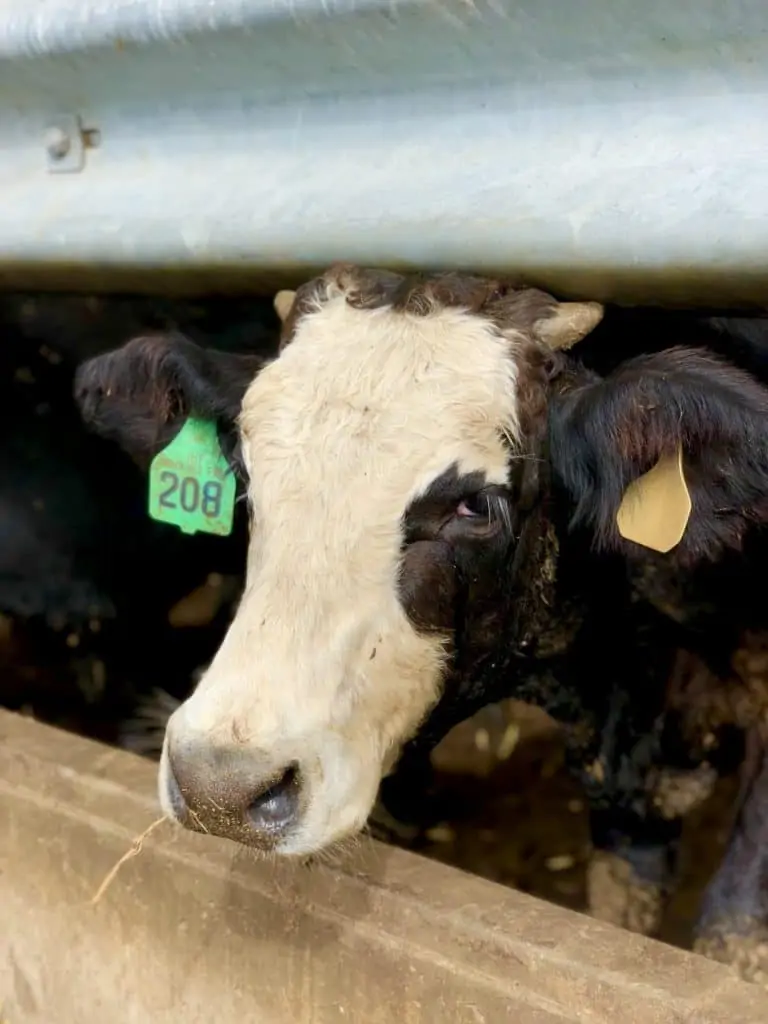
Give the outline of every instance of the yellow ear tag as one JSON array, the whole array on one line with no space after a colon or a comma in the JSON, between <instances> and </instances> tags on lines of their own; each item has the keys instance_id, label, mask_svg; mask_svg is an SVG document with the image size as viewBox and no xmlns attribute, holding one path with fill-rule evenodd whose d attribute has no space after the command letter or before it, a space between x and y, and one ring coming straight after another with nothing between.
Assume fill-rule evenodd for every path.
<instances>
[{"instance_id":1,"label":"yellow ear tag","mask_svg":"<svg viewBox=\"0 0 768 1024\"><path fill-rule=\"evenodd\" d=\"M692 505L684 474L682 460L682 446L675 455L662 457L652 469L629 485L626 490L616 517L618 531L622 537L655 551L667 553L682 540L691 513Z\"/></svg>"}]
</instances>

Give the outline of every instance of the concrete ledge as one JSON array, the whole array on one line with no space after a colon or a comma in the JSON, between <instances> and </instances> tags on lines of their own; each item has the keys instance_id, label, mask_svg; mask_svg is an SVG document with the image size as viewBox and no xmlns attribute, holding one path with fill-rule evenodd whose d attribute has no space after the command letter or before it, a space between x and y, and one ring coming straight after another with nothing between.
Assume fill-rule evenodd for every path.
<instances>
[{"instance_id":1,"label":"concrete ledge","mask_svg":"<svg viewBox=\"0 0 768 1024\"><path fill-rule=\"evenodd\" d=\"M725 968L410 854L370 842L345 859L309 867L259 862L233 844L160 826L137 856L125 864L96 907L88 902L109 869L156 816L154 767L141 759L0 711L0 908L0 1005L3 1024L182 1024L246 1021L273 1024L484 1022L626 1024L731 1024L768 1021L768 995L735 979Z\"/></svg>"}]
</instances>

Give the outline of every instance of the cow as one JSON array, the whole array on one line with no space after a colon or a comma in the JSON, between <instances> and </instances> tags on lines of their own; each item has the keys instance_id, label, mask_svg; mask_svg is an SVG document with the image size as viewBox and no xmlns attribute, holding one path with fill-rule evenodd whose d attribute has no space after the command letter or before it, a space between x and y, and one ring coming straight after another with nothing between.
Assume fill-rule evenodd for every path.
<instances>
[{"instance_id":1,"label":"cow","mask_svg":"<svg viewBox=\"0 0 768 1024\"><path fill-rule=\"evenodd\" d=\"M716 758L701 735L702 752L692 756L680 716L666 711L668 670L683 641L700 646L700 620L672 608L681 579L716 589L748 543L751 529L768 519L767 391L755 377L701 346L673 346L629 358L600 375L568 351L598 328L605 310L596 302L562 302L537 288L459 274L405 276L342 264L279 299L283 318L279 356L274 359L208 352L176 332L148 334L79 367L74 394L86 424L145 465L191 415L217 421L222 446L248 500L251 524L244 592L227 634L196 689L169 717L159 767L159 797L166 815L185 826L284 856L309 856L364 827L383 777L396 804L424 762L423 751L484 704L508 695L537 702L565 724L573 761L583 766L599 842L608 848L623 837L652 860L651 876L677 834L679 815L652 811L671 769L694 774ZM678 544L656 553L622 536L616 519L630 484L676 453L691 508Z\"/></svg>"}]
</instances>

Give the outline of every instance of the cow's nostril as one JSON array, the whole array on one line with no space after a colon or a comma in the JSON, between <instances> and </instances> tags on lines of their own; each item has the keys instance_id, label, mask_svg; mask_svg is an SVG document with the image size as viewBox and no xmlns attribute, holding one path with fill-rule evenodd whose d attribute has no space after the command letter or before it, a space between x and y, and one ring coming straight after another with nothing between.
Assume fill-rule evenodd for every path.
<instances>
[{"instance_id":1,"label":"cow's nostril","mask_svg":"<svg viewBox=\"0 0 768 1024\"><path fill-rule=\"evenodd\" d=\"M281 773L269 772L252 753L240 745L236 748L213 747L193 739L180 740L172 736L168 742L163 794L164 804L185 827L264 849L272 849L295 824L303 808L301 796L302 778L297 761L290 764Z\"/></svg>"},{"instance_id":2,"label":"cow's nostril","mask_svg":"<svg viewBox=\"0 0 768 1024\"><path fill-rule=\"evenodd\" d=\"M248 807L247 815L254 828L261 832L270 833L278 833L284 831L292 822L299 812L299 786L297 768L291 765L285 772L279 781L258 796Z\"/></svg>"}]
</instances>

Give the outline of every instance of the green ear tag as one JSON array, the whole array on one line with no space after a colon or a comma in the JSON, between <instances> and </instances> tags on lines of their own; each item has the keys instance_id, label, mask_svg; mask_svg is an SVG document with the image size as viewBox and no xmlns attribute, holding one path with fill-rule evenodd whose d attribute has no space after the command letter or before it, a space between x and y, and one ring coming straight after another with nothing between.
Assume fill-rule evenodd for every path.
<instances>
[{"instance_id":1,"label":"green ear tag","mask_svg":"<svg viewBox=\"0 0 768 1024\"><path fill-rule=\"evenodd\" d=\"M155 520L175 525L188 534L203 532L224 536L231 534L233 522L236 485L234 476L220 448L215 422L189 418L173 441L153 459L149 472L149 516Z\"/></svg>"}]
</instances>

